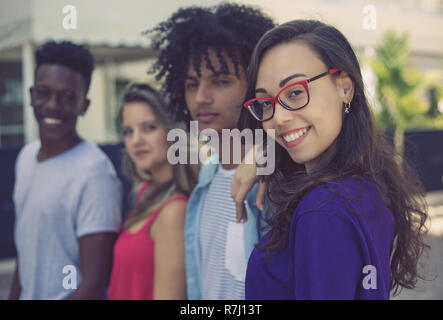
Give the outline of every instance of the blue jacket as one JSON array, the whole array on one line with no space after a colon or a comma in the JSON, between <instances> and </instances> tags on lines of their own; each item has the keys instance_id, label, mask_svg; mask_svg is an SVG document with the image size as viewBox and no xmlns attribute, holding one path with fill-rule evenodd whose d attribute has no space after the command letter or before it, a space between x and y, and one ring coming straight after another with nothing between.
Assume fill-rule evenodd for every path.
<instances>
[{"instance_id":1,"label":"blue jacket","mask_svg":"<svg viewBox=\"0 0 443 320\"><path fill-rule=\"evenodd\" d=\"M186 271L188 299L195 300L201 299L201 271L201 250L199 240L199 227L202 209L209 187L217 171L219 164L213 163L218 161L218 155L214 155L200 168L199 180L197 185L191 194L188 204L185 223L185 240L186 262ZM249 258L251 253L261 236L260 230L265 222L261 219L262 213L256 206L255 202L258 188L257 183L248 194L245 203L247 214L247 220L244 224L244 239L245 257Z\"/></svg>"}]
</instances>

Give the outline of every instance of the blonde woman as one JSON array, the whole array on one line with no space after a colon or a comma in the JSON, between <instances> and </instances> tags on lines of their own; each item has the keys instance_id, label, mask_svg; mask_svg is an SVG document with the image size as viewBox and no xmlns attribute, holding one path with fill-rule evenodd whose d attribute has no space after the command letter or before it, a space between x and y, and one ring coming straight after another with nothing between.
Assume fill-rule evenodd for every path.
<instances>
[{"instance_id":1,"label":"blonde woman","mask_svg":"<svg viewBox=\"0 0 443 320\"><path fill-rule=\"evenodd\" d=\"M132 84L124 94L120 118L126 151L124 162L128 172L140 185L135 205L125 221L114 248L114 258L108 299L147 299L186 299L185 255L184 246L184 223L188 197L197 181L198 168L186 165L171 165L167 159L167 151L170 144L166 139L168 130L179 127L165 112L166 108L163 100L157 92L146 84Z\"/></svg>"}]
</instances>

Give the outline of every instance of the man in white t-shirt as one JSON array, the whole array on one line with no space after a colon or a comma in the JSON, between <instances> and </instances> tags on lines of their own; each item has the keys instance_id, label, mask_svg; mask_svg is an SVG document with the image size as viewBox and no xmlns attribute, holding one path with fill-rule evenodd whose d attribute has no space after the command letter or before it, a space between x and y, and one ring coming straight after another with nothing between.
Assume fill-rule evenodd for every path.
<instances>
[{"instance_id":1,"label":"man in white t-shirt","mask_svg":"<svg viewBox=\"0 0 443 320\"><path fill-rule=\"evenodd\" d=\"M76 130L77 117L87 111L89 104L87 96L94 64L92 55L87 49L69 42L47 42L36 53L35 85L30 89L32 107L39 126L40 141L30 143L22 149L16 161L14 194L15 214L15 226L14 235L17 252L17 264L9 299L100 299L105 296L111 268L113 247L121 222L121 186L111 162L97 146L81 139Z\"/></svg>"}]
</instances>

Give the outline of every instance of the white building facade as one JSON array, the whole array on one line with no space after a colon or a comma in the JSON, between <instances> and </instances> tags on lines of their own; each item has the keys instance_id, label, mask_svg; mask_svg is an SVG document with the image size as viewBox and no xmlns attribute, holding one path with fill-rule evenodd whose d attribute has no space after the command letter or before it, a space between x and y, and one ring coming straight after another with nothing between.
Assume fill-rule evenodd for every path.
<instances>
[{"instance_id":1,"label":"white building facade","mask_svg":"<svg viewBox=\"0 0 443 320\"><path fill-rule=\"evenodd\" d=\"M132 81L145 81L160 86L147 72L156 53L149 50L149 39L141 33L168 17L179 8L194 5L210 6L221 2L217 0L176 0L150 1L132 0L128 1L110 0L91 1L85 0L58 1L48 0L0 0L0 146L19 145L37 139L37 128L30 105L29 88L33 84L34 70L34 50L47 40L68 40L87 45L95 56L96 68L93 74L89 96L91 104L87 114L79 119L78 130L84 138L99 143L115 143L118 139L116 120L119 106L118 98L125 86ZM360 57L371 55L374 48L387 30L393 29L400 33L408 32L412 54L411 67L426 71L442 69L443 37L443 0L371 0L312 0L308 1L292 0L240 0L236 2L259 6L279 23L302 18L315 18L336 26L349 40ZM363 65L363 70L369 93L373 92L374 85L370 69Z\"/></svg>"}]
</instances>

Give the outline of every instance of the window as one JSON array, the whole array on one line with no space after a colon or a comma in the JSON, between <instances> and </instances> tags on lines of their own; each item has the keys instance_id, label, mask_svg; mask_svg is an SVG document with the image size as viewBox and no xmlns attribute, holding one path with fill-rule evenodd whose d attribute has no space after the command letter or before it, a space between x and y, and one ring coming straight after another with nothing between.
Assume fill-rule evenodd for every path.
<instances>
[{"instance_id":1,"label":"window","mask_svg":"<svg viewBox=\"0 0 443 320\"><path fill-rule=\"evenodd\" d=\"M0 63L0 146L19 146L24 144L23 108L23 92L21 74L21 63Z\"/></svg>"}]
</instances>

